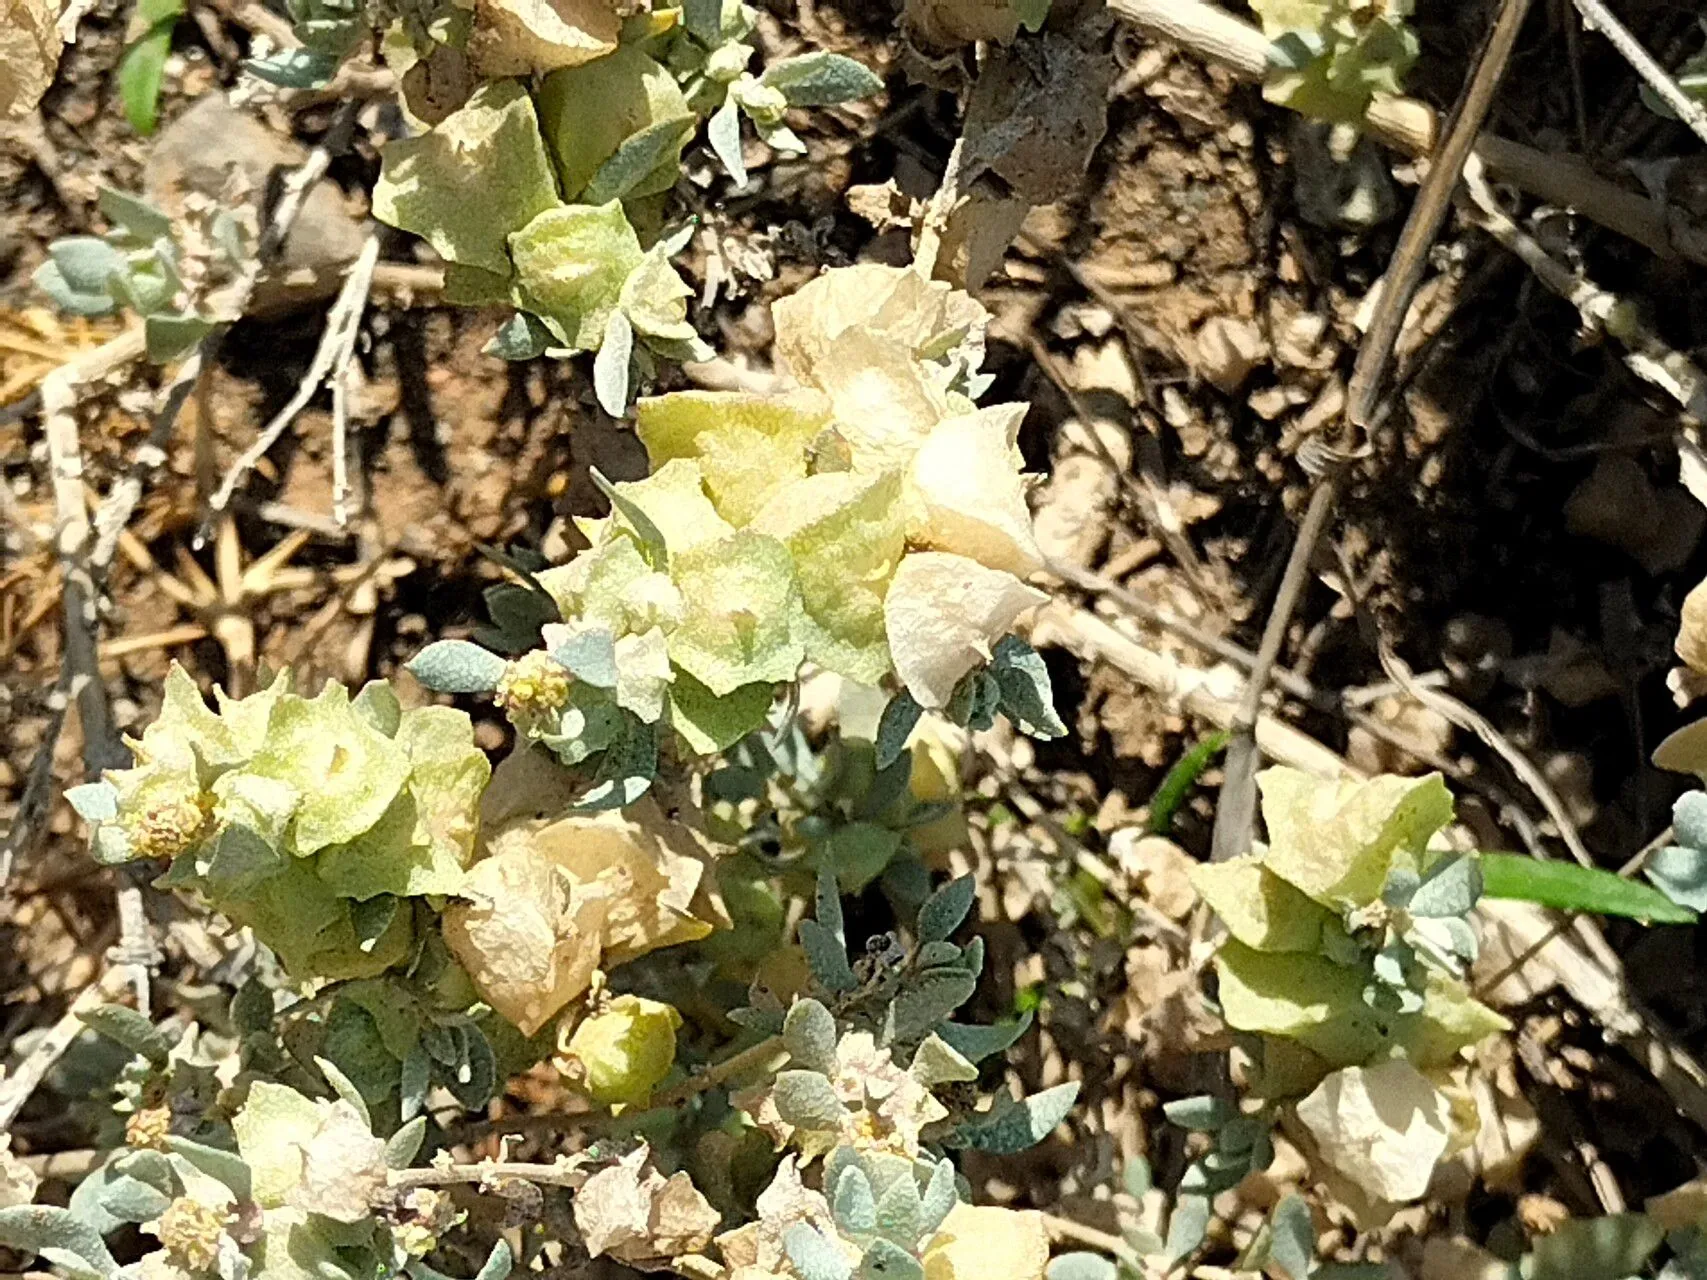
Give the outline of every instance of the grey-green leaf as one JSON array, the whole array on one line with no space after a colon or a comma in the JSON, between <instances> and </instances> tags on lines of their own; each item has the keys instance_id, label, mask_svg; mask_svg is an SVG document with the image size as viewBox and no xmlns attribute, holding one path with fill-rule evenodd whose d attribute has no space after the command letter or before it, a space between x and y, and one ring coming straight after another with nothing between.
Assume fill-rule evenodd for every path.
<instances>
[{"instance_id":1,"label":"grey-green leaf","mask_svg":"<svg viewBox=\"0 0 1707 1280\"><path fill-rule=\"evenodd\" d=\"M1074 1251L1056 1256L1049 1262L1046 1272L1046 1280L1118 1280L1118 1269L1115 1263L1102 1255L1085 1251Z\"/></svg>"},{"instance_id":2,"label":"grey-green leaf","mask_svg":"<svg viewBox=\"0 0 1707 1280\"><path fill-rule=\"evenodd\" d=\"M104 186L97 194L97 206L102 213L132 239L141 244L150 245L159 240L171 237L172 225L168 216L155 206L135 195Z\"/></svg>"},{"instance_id":3,"label":"grey-green leaf","mask_svg":"<svg viewBox=\"0 0 1707 1280\"><path fill-rule=\"evenodd\" d=\"M876 733L876 766L879 771L885 770L899 758L923 712L923 707L904 689L885 705Z\"/></svg>"},{"instance_id":4,"label":"grey-green leaf","mask_svg":"<svg viewBox=\"0 0 1707 1280\"><path fill-rule=\"evenodd\" d=\"M626 314L619 308L612 311L606 325L602 342L594 362L594 389L600 405L613 419L626 416L631 380L634 330Z\"/></svg>"},{"instance_id":5,"label":"grey-green leaf","mask_svg":"<svg viewBox=\"0 0 1707 1280\"><path fill-rule=\"evenodd\" d=\"M169 1136L165 1142L169 1151L185 1160L201 1172L227 1186L239 1200L251 1199L251 1173L247 1164L236 1153L177 1136Z\"/></svg>"},{"instance_id":6,"label":"grey-green leaf","mask_svg":"<svg viewBox=\"0 0 1707 1280\"><path fill-rule=\"evenodd\" d=\"M941 1225L958 1201L958 1192L955 1169L951 1159L945 1157L937 1162L921 1199L920 1216L920 1235L934 1233Z\"/></svg>"},{"instance_id":7,"label":"grey-green leaf","mask_svg":"<svg viewBox=\"0 0 1707 1280\"><path fill-rule=\"evenodd\" d=\"M1269 1257L1271 1264L1282 1269L1291 1280L1306 1280L1315 1257L1316 1237L1314 1222L1308 1205L1302 1197L1294 1193L1284 1198L1274 1209L1270 1221Z\"/></svg>"},{"instance_id":8,"label":"grey-green leaf","mask_svg":"<svg viewBox=\"0 0 1707 1280\"><path fill-rule=\"evenodd\" d=\"M803 1223L796 1223L784 1236L784 1248L789 1260L805 1280L851 1280L852 1268L839 1249L812 1227Z\"/></svg>"},{"instance_id":9,"label":"grey-green leaf","mask_svg":"<svg viewBox=\"0 0 1707 1280\"><path fill-rule=\"evenodd\" d=\"M117 791L113 784L104 780L67 787L64 796L78 815L88 822L110 822L117 818Z\"/></svg>"},{"instance_id":10,"label":"grey-green leaf","mask_svg":"<svg viewBox=\"0 0 1707 1280\"><path fill-rule=\"evenodd\" d=\"M1564 1222L1553 1232L1534 1242L1529 1280L1621 1280L1638 1272L1664 1239L1664 1228L1644 1214L1629 1213L1590 1218L1577 1218Z\"/></svg>"},{"instance_id":11,"label":"grey-green leaf","mask_svg":"<svg viewBox=\"0 0 1707 1280\"><path fill-rule=\"evenodd\" d=\"M1475 856L1462 854L1445 857L1427 873L1410 895L1406 909L1414 916L1433 918L1464 916L1473 908L1482 891L1482 878L1479 863Z\"/></svg>"},{"instance_id":12,"label":"grey-green leaf","mask_svg":"<svg viewBox=\"0 0 1707 1280\"><path fill-rule=\"evenodd\" d=\"M707 140L738 188L746 186L749 176L744 163L741 138L740 112L731 95L712 116L707 127Z\"/></svg>"},{"instance_id":13,"label":"grey-green leaf","mask_svg":"<svg viewBox=\"0 0 1707 1280\"><path fill-rule=\"evenodd\" d=\"M170 1204L172 1197L134 1177L120 1175L106 1180L100 1192L100 1206L120 1222L141 1223L158 1218Z\"/></svg>"},{"instance_id":14,"label":"grey-green leaf","mask_svg":"<svg viewBox=\"0 0 1707 1280\"><path fill-rule=\"evenodd\" d=\"M1237 1110L1221 1098L1206 1094L1173 1101L1163 1105L1164 1116L1172 1123L1188 1130L1200 1132L1216 1132L1238 1115Z\"/></svg>"},{"instance_id":15,"label":"grey-green leaf","mask_svg":"<svg viewBox=\"0 0 1707 1280\"><path fill-rule=\"evenodd\" d=\"M815 980L829 992L838 994L853 991L858 984L843 945L828 929L815 920L802 920L798 927L798 936Z\"/></svg>"},{"instance_id":16,"label":"grey-green leaf","mask_svg":"<svg viewBox=\"0 0 1707 1280\"><path fill-rule=\"evenodd\" d=\"M1668 897L1680 905L1698 911L1707 910L1707 850L1690 845L1674 845L1657 850L1649 859L1643 873Z\"/></svg>"},{"instance_id":17,"label":"grey-green leaf","mask_svg":"<svg viewBox=\"0 0 1707 1280\"><path fill-rule=\"evenodd\" d=\"M504 672L506 664L503 658L470 642L461 640L439 640L428 645L407 664L408 669L423 684L434 691L448 693L478 693L493 691Z\"/></svg>"},{"instance_id":18,"label":"grey-green leaf","mask_svg":"<svg viewBox=\"0 0 1707 1280\"><path fill-rule=\"evenodd\" d=\"M127 257L101 237L77 236L61 239L50 244L48 252L66 284L77 292L95 294L105 292L112 274L127 275L131 267Z\"/></svg>"},{"instance_id":19,"label":"grey-green leaf","mask_svg":"<svg viewBox=\"0 0 1707 1280\"><path fill-rule=\"evenodd\" d=\"M1016 1021L988 1026L945 1022L936 1028L936 1034L969 1061L976 1062L1011 1047L1031 1026L1034 1015L1028 1010Z\"/></svg>"},{"instance_id":20,"label":"grey-green leaf","mask_svg":"<svg viewBox=\"0 0 1707 1280\"><path fill-rule=\"evenodd\" d=\"M1027 1149L1046 1138L1069 1112L1078 1094L1079 1082L1069 1082L1030 1096L1017 1104L1004 1095L989 1113L963 1124L953 1137L956 1145L995 1154L1013 1154Z\"/></svg>"},{"instance_id":21,"label":"grey-green leaf","mask_svg":"<svg viewBox=\"0 0 1707 1280\"><path fill-rule=\"evenodd\" d=\"M597 170L584 190L575 198L579 204L602 205L626 196L674 156L678 157L697 126L697 117L688 115L655 122L627 138Z\"/></svg>"},{"instance_id":22,"label":"grey-green leaf","mask_svg":"<svg viewBox=\"0 0 1707 1280\"><path fill-rule=\"evenodd\" d=\"M46 1205L22 1205L0 1209L0 1244L56 1261L62 1259L73 1260L103 1277L115 1277L118 1273L118 1265L97 1232L65 1209Z\"/></svg>"},{"instance_id":23,"label":"grey-green leaf","mask_svg":"<svg viewBox=\"0 0 1707 1280\"><path fill-rule=\"evenodd\" d=\"M554 343L551 333L538 319L526 312L519 311L503 324L483 348L483 353L511 362L535 359L543 354Z\"/></svg>"},{"instance_id":24,"label":"grey-green leaf","mask_svg":"<svg viewBox=\"0 0 1707 1280\"><path fill-rule=\"evenodd\" d=\"M425 1136L427 1119L426 1115L417 1115L396 1131L386 1143L385 1161L388 1168L398 1170L410 1167L420 1150Z\"/></svg>"},{"instance_id":25,"label":"grey-green leaf","mask_svg":"<svg viewBox=\"0 0 1707 1280\"><path fill-rule=\"evenodd\" d=\"M977 979L963 969L935 969L918 973L896 997L890 1008L889 1037L891 1042L907 1043L919 1039L937 1027L950 1013L968 1000L976 989Z\"/></svg>"},{"instance_id":26,"label":"grey-green leaf","mask_svg":"<svg viewBox=\"0 0 1707 1280\"><path fill-rule=\"evenodd\" d=\"M427 1092L430 1085L431 1063L424 1045L418 1041L403 1058L400 1073L400 1119L411 1121L419 1116L424 1107Z\"/></svg>"},{"instance_id":27,"label":"grey-green leaf","mask_svg":"<svg viewBox=\"0 0 1707 1280\"><path fill-rule=\"evenodd\" d=\"M99 1034L114 1041L158 1066L162 1066L168 1061L173 1045L171 1038L141 1013L122 1005L101 1005L82 1012L78 1016L84 1023Z\"/></svg>"},{"instance_id":28,"label":"grey-green leaf","mask_svg":"<svg viewBox=\"0 0 1707 1280\"><path fill-rule=\"evenodd\" d=\"M551 650L551 656L579 680L598 688L611 689L618 687L618 675L614 640L611 632L602 628L590 628L578 633Z\"/></svg>"},{"instance_id":29,"label":"grey-green leaf","mask_svg":"<svg viewBox=\"0 0 1707 1280\"><path fill-rule=\"evenodd\" d=\"M73 314L83 316L96 316L109 314L117 308L108 290L84 291L75 289L66 281L56 262L46 261L39 265L32 277L33 284L48 295L58 307Z\"/></svg>"},{"instance_id":30,"label":"grey-green leaf","mask_svg":"<svg viewBox=\"0 0 1707 1280\"><path fill-rule=\"evenodd\" d=\"M1207 1196L1185 1195L1178 1198L1169 1221L1165 1249L1166 1258L1170 1267L1187 1257L1197 1249L1205 1237L1210 1217L1210 1204Z\"/></svg>"},{"instance_id":31,"label":"grey-green leaf","mask_svg":"<svg viewBox=\"0 0 1707 1280\"><path fill-rule=\"evenodd\" d=\"M771 63L760 78L764 84L781 92L790 105L800 107L833 105L872 95L883 89L883 80L861 63L842 55L820 51Z\"/></svg>"},{"instance_id":32,"label":"grey-green leaf","mask_svg":"<svg viewBox=\"0 0 1707 1280\"><path fill-rule=\"evenodd\" d=\"M916 1179L910 1173L895 1178L876 1200L875 1230L882 1236L900 1245L911 1247L920 1235L922 1202Z\"/></svg>"},{"instance_id":33,"label":"grey-green leaf","mask_svg":"<svg viewBox=\"0 0 1707 1280\"><path fill-rule=\"evenodd\" d=\"M778 1072L774 1086L774 1099L778 1114L784 1122L802 1129L819 1131L836 1129L847 1112L828 1077L817 1071L795 1069Z\"/></svg>"},{"instance_id":34,"label":"grey-green leaf","mask_svg":"<svg viewBox=\"0 0 1707 1280\"><path fill-rule=\"evenodd\" d=\"M972 875L967 874L948 882L934 892L921 907L917 920L918 939L923 943L946 940L965 919L974 901L975 883Z\"/></svg>"},{"instance_id":35,"label":"grey-green leaf","mask_svg":"<svg viewBox=\"0 0 1707 1280\"><path fill-rule=\"evenodd\" d=\"M859 1166L849 1166L842 1171L835 1185L832 1209L836 1223L843 1232L850 1235L863 1235L872 1233L876 1226L876 1203L869 1179Z\"/></svg>"},{"instance_id":36,"label":"grey-green leaf","mask_svg":"<svg viewBox=\"0 0 1707 1280\"><path fill-rule=\"evenodd\" d=\"M1051 739L1064 736L1067 730L1053 704L1052 684L1044 661L1030 645L1012 635L1000 639L993 648L990 671L1000 688L1000 710L1024 732L1033 737Z\"/></svg>"},{"instance_id":37,"label":"grey-green leaf","mask_svg":"<svg viewBox=\"0 0 1707 1280\"><path fill-rule=\"evenodd\" d=\"M493 1245L487 1258L477 1273L475 1280L506 1280L513 1268L513 1255L507 1242L500 1237Z\"/></svg>"},{"instance_id":38,"label":"grey-green leaf","mask_svg":"<svg viewBox=\"0 0 1707 1280\"><path fill-rule=\"evenodd\" d=\"M784 1042L793 1059L803 1067L816 1071L828 1071L833 1067L837 1036L835 1020L826 1007L815 999L805 998L795 1001L786 1015L783 1032Z\"/></svg>"},{"instance_id":39,"label":"grey-green leaf","mask_svg":"<svg viewBox=\"0 0 1707 1280\"><path fill-rule=\"evenodd\" d=\"M182 356L203 339L215 327L212 322L192 312L151 314L145 318L145 346L148 359L155 364L164 364Z\"/></svg>"},{"instance_id":40,"label":"grey-green leaf","mask_svg":"<svg viewBox=\"0 0 1707 1280\"><path fill-rule=\"evenodd\" d=\"M361 1093L345 1074L329 1059L317 1056L314 1061L338 1097L356 1110L363 1123L371 1129L372 1122L366 1102Z\"/></svg>"}]
</instances>

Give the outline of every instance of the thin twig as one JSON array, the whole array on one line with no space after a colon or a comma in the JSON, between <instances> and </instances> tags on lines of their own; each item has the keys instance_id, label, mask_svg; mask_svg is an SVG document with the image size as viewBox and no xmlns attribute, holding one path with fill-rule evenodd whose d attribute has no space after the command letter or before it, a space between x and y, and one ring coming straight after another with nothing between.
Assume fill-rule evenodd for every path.
<instances>
[{"instance_id":1,"label":"thin twig","mask_svg":"<svg viewBox=\"0 0 1707 1280\"><path fill-rule=\"evenodd\" d=\"M211 500L202 538L214 517L226 509L240 483L273 446L318 391L324 382L351 357L365 307L378 250L378 238L370 236L349 270L336 301L328 313L325 328L309 368L290 399L230 468Z\"/></svg>"},{"instance_id":2,"label":"thin twig","mask_svg":"<svg viewBox=\"0 0 1707 1280\"><path fill-rule=\"evenodd\" d=\"M96 540L90 559L97 576L103 577L111 562L121 534L126 528L147 483L168 461L167 449L178 414L201 376L206 363L203 344L199 344L181 364L165 392L146 439L137 450L125 475L116 481L94 516Z\"/></svg>"},{"instance_id":3,"label":"thin twig","mask_svg":"<svg viewBox=\"0 0 1707 1280\"><path fill-rule=\"evenodd\" d=\"M348 520L347 502L350 489L347 459L349 420L348 396L360 316L370 291L379 248L378 236L369 235L345 285L346 291L360 290L361 299L350 306L355 316L345 327L335 365L329 376L332 393L333 419L333 514L338 527L345 527ZM342 293L337 303L339 307L345 305Z\"/></svg>"},{"instance_id":4,"label":"thin twig","mask_svg":"<svg viewBox=\"0 0 1707 1280\"><path fill-rule=\"evenodd\" d=\"M1390 358L1428 264L1429 251L1451 206L1451 195L1471 154L1515 46L1530 0L1504 0L1441 144L1431 154L1428 174L1413 204L1383 281L1373 317L1359 349L1347 392L1346 421L1365 430L1371 426Z\"/></svg>"},{"instance_id":5,"label":"thin twig","mask_svg":"<svg viewBox=\"0 0 1707 1280\"><path fill-rule=\"evenodd\" d=\"M1684 92L1663 66L1659 64L1601 0L1573 0L1587 27L1599 31L1651 89L1703 142L1707 142L1707 110Z\"/></svg>"},{"instance_id":6,"label":"thin twig","mask_svg":"<svg viewBox=\"0 0 1707 1280\"><path fill-rule=\"evenodd\" d=\"M48 699L49 717L39 746L29 768L24 788L5 840L0 847L0 887L8 884L16 857L30 842L35 824L46 814L52 787L54 754L72 698L71 670L68 664L62 663L59 675Z\"/></svg>"},{"instance_id":7,"label":"thin twig","mask_svg":"<svg viewBox=\"0 0 1707 1280\"><path fill-rule=\"evenodd\" d=\"M771 1070L785 1060L787 1053L781 1035L769 1037L698 1072L671 1088L652 1097L647 1110L676 1107L691 1098L741 1076Z\"/></svg>"},{"instance_id":8,"label":"thin twig","mask_svg":"<svg viewBox=\"0 0 1707 1280\"><path fill-rule=\"evenodd\" d=\"M1118 1236L1095 1229L1059 1215L1045 1212L1042 1216L1046 1229L1053 1240L1084 1245L1109 1255L1136 1274L1144 1274L1144 1260Z\"/></svg>"}]
</instances>

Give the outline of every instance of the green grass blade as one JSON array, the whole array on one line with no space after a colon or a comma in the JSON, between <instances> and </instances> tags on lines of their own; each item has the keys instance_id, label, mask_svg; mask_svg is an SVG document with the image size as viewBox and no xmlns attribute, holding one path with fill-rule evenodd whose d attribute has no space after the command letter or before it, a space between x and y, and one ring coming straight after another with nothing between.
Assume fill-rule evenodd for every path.
<instances>
[{"instance_id":1,"label":"green grass blade","mask_svg":"<svg viewBox=\"0 0 1707 1280\"><path fill-rule=\"evenodd\" d=\"M138 7L138 16L148 24L143 34L124 51L119 64L117 76L125 116L133 128L144 137L155 131L164 65L169 53L176 19L184 13L183 0L145 0Z\"/></svg>"},{"instance_id":2,"label":"green grass blade","mask_svg":"<svg viewBox=\"0 0 1707 1280\"><path fill-rule=\"evenodd\" d=\"M1170 769L1151 799L1148 829L1152 834L1167 835L1171 830L1175 815L1196 782L1225 747L1229 736L1225 731L1218 731L1203 738Z\"/></svg>"},{"instance_id":3,"label":"green grass blade","mask_svg":"<svg viewBox=\"0 0 1707 1280\"><path fill-rule=\"evenodd\" d=\"M1480 853L1480 860L1486 898L1520 900L1563 910L1624 917L1657 924L1686 924L1696 922L1697 912L1674 902L1656 888L1601 870L1558 861L1544 861L1522 855L1502 853Z\"/></svg>"}]
</instances>

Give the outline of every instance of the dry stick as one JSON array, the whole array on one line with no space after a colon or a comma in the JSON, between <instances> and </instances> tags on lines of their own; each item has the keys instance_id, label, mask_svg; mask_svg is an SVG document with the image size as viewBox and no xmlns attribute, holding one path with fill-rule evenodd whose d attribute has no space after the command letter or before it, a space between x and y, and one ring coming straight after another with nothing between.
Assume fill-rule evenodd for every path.
<instances>
[{"instance_id":1,"label":"dry stick","mask_svg":"<svg viewBox=\"0 0 1707 1280\"><path fill-rule=\"evenodd\" d=\"M90 560L92 530L85 495L76 405L82 387L129 364L144 353L145 343L140 327L49 373L41 383L43 429L49 450L51 483L56 513L55 547L61 570L65 637L62 674L78 707L86 779L94 780L106 769L126 767L131 757L114 729L99 666L96 579ZM149 1009L149 970L154 956L139 884L132 871L121 871L117 899L120 933L116 959L131 985L141 1012ZM57 736L55 732L40 747L51 756Z\"/></svg>"},{"instance_id":2,"label":"dry stick","mask_svg":"<svg viewBox=\"0 0 1707 1280\"><path fill-rule=\"evenodd\" d=\"M279 410L248 449L234 462L211 500L209 516L199 540L204 540L208 523L228 506L239 484L272 447L318 391L323 383L350 359L365 307L378 250L378 238L370 235L351 269L329 314L322 337L308 369L289 401ZM341 491L335 499L341 503L343 495Z\"/></svg>"},{"instance_id":3,"label":"dry stick","mask_svg":"<svg viewBox=\"0 0 1707 1280\"><path fill-rule=\"evenodd\" d=\"M1429 249L1451 205L1451 194L1466 163L1513 50L1530 0L1502 0L1500 11L1404 227L1386 275L1371 323L1361 344L1348 390L1345 417L1348 426L1365 430L1372 425L1385 374L1411 302L1426 270ZM1227 751L1212 840L1212 859L1221 862L1249 849L1256 817L1256 751L1253 731L1267 683L1309 573L1310 563L1337 499L1338 466L1330 465L1315 483L1263 635Z\"/></svg>"},{"instance_id":4,"label":"dry stick","mask_svg":"<svg viewBox=\"0 0 1707 1280\"><path fill-rule=\"evenodd\" d=\"M0 1134L8 1133L19 1111L38 1085L86 1026L79 1015L106 1001L113 975L110 971L83 989L60 1019L38 1042L17 1069L0 1081Z\"/></svg>"},{"instance_id":5,"label":"dry stick","mask_svg":"<svg viewBox=\"0 0 1707 1280\"><path fill-rule=\"evenodd\" d=\"M63 663L48 702L50 716L43 733L42 745L37 751L30 765L25 785L5 841L0 847L0 887L7 884L17 856L29 841L35 825L47 811L52 782L54 752L72 698L70 665Z\"/></svg>"},{"instance_id":6,"label":"dry stick","mask_svg":"<svg viewBox=\"0 0 1707 1280\"><path fill-rule=\"evenodd\" d=\"M1092 1228L1056 1214L1043 1213L1043 1222L1050 1237L1057 1242L1068 1242L1084 1245L1109 1255L1136 1274L1143 1274L1145 1270L1143 1259L1119 1236Z\"/></svg>"},{"instance_id":7,"label":"dry stick","mask_svg":"<svg viewBox=\"0 0 1707 1280\"><path fill-rule=\"evenodd\" d=\"M562 1159L551 1164L498 1162L492 1161L466 1165L429 1166L392 1171L388 1179L390 1187L401 1189L471 1183L483 1184L504 1179L524 1180L535 1184L576 1189L586 1181L584 1162Z\"/></svg>"},{"instance_id":8,"label":"dry stick","mask_svg":"<svg viewBox=\"0 0 1707 1280\"><path fill-rule=\"evenodd\" d=\"M1528 902L1484 900L1476 910L1485 923L1501 932L1514 955L1531 951L1613 1040L1620 1042L1640 1061L1685 1115L1707 1133L1707 1073L1654 1016L1634 1006L1624 982L1621 966L1605 967L1569 940L1557 934L1551 913ZM1215 673L1197 670L1143 645L1086 611L1055 602L1043 606L1031 635L1037 646L1060 645L1087 661L1105 661L1170 702L1220 728L1230 728L1238 711L1238 690ZM1355 779L1363 776L1328 747L1272 715L1263 714L1255 725L1258 745L1267 757L1321 777Z\"/></svg>"},{"instance_id":9,"label":"dry stick","mask_svg":"<svg viewBox=\"0 0 1707 1280\"><path fill-rule=\"evenodd\" d=\"M1694 235L1675 239L1664 207L1646 197L1607 182L1579 156L1547 154L1488 132L1476 139L1475 152L1502 180L1549 204L1574 209L1584 217L1663 256L1679 255L1707 265L1707 238ZM1109 0L1109 10L1127 21L1221 65L1245 79L1260 82L1267 72L1271 44L1261 31L1202 0ZM1378 98L1370 104L1364 122L1373 136L1408 155L1430 155L1437 141L1434 112L1425 103L1409 98Z\"/></svg>"},{"instance_id":10,"label":"dry stick","mask_svg":"<svg viewBox=\"0 0 1707 1280\"><path fill-rule=\"evenodd\" d=\"M1651 89L1703 142L1707 142L1707 110L1683 92L1665 68L1659 64L1601 0L1573 0L1587 27L1599 31Z\"/></svg>"}]
</instances>

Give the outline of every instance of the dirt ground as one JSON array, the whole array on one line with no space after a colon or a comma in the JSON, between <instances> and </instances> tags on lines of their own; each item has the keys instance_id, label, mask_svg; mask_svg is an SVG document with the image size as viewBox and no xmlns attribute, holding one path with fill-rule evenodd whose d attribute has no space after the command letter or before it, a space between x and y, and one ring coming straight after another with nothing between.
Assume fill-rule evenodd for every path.
<instances>
[{"instance_id":1,"label":"dirt ground","mask_svg":"<svg viewBox=\"0 0 1707 1280\"><path fill-rule=\"evenodd\" d=\"M1562 850L1558 834L1498 752L1390 686L1374 644L1383 635L1416 673L1456 693L1543 770L1600 865L1616 870L1663 829L1678 781L1647 763L1655 743L1687 718L1668 680L1681 600L1707 571L1702 508L1679 487L1674 412L1504 250L1454 220L1442 236L1399 354L1400 394L1358 460L1280 658L1320 690L1346 691L1409 750L1294 697L1274 709L1363 769L1444 767L1484 848ZM1390 259L1418 174L1375 153L1356 191L1363 226L1348 216L1344 174L1311 173L1323 139L1225 73L1130 31L1111 31L1106 131L1070 192L1035 209L980 296L993 311L991 396L1031 402L1023 437L1044 549L1249 650L1257 646L1309 485L1298 454L1338 416L1371 290ZM241 620L264 667L294 666L307 681L393 676L423 641L478 622L481 590L500 576L479 545L563 548L567 516L598 510L589 467L619 479L643 474L644 450L596 407L584 369L542 362L510 367L480 352L500 316L389 295L367 314L352 435L359 515L345 531L330 522L331 408L318 397L241 489L226 535L195 549L202 497L297 385L319 335L324 303L236 328L208 388L182 415L165 476L149 487L110 579L105 672L122 728L147 723L169 659L214 682L236 679L220 629ZM986 1196L1112 1224L1121 1161L1143 1154L1165 1185L1185 1159L1159 1103L1200 1088L1225 1040L1203 1003L1183 924L1193 909L1178 853L1130 838L1163 774L1207 727L1118 670L1051 648L1047 656L1071 737L1050 745L995 741L999 767L975 770L972 822L986 865L992 1013L1040 990L1042 1034L1014 1062L1028 1083L1087 1082L1072 1141L967 1170ZM53 317L28 281L51 239L91 228L93 188L144 181L151 145L128 132L112 101L126 5L99 0L36 123L0 134L0 395L0 479L27 527L0 555L0 820L13 813L43 731L61 644L44 448L28 391L46 369L113 330ZM804 160L758 157L756 191L729 199L695 242L690 277L724 277L699 326L736 364L768 364L768 304L826 265L905 253L905 236L850 211L848 195L890 181L913 196L933 189L960 125L954 90L915 84L886 17L859 0L771 5L767 33L853 52L890 81L878 104L815 114ZM1544 1120L1542 1144L1512 1177L1417 1211L1483 1234L1558 1202L1577 1215L1601 1211L1589 1171L1604 1166L1629 1204L1695 1176L1707 1136L1681 1121L1644 1066L1557 990L1508 1012L1519 1025L1500 1076ZM1572 151L1633 190L1642 166L1692 151L1683 129L1642 109L1626 68L1601 42L1569 36L1568 4L1536 4L1489 125L1545 151ZM56 799L45 833L13 868L0 945L0 1041L11 1043L55 1019L113 936L113 877L86 862L71 811ZM1659 257L1565 212L1528 210L1547 245L1638 306L1678 351L1707 343L1699 268ZM1634 993L1692 1053L1707 1054L1700 931L1607 924ZM180 28L163 112L169 123L201 92L233 84L246 33L211 2ZM1418 4L1424 50L1413 91L1449 109L1486 27L1485 5ZM83 422L90 485L103 493L145 433L151 389L133 384L95 398ZM1058 596L1191 666L1213 665L1200 650L1063 585ZM1692 16L1646 2L1625 15L1654 50L1690 49ZM185 908L151 898L170 973L193 966ZM39 1107L17 1129L27 1151L88 1142L73 1122ZM1211 770L1175 828L1188 855L1206 850L1217 774ZM311 144L329 124L325 105L263 111L269 126ZM365 138L332 172L356 206L378 165ZM232 575L299 532L282 588ZM55 754L56 777L77 778L81 740L73 720ZM384 259L406 266L423 251L392 234ZM486 709L480 743L497 750L509 730Z\"/></svg>"}]
</instances>

